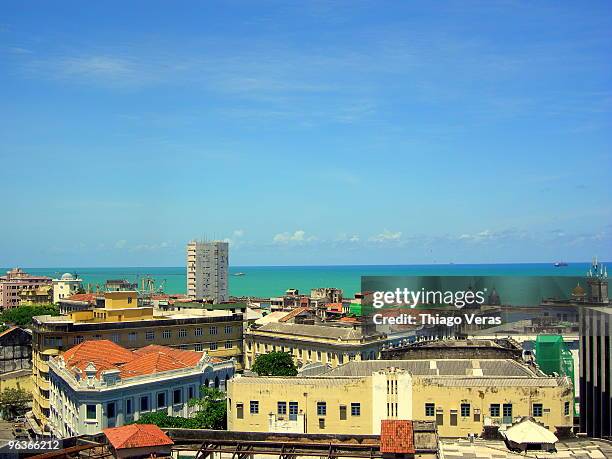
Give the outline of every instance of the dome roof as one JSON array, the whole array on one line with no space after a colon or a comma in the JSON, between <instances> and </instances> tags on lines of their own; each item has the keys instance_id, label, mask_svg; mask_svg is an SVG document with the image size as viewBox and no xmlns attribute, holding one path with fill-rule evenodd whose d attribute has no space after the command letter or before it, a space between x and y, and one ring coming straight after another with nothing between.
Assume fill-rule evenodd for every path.
<instances>
[{"instance_id":1,"label":"dome roof","mask_svg":"<svg viewBox=\"0 0 612 459\"><path fill-rule=\"evenodd\" d=\"M76 278L70 273L65 273L61 276L61 280L73 280Z\"/></svg>"},{"instance_id":2,"label":"dome roof","mask_svg":"<svg viewBox=\"0 0 612 459\"><path fill-rule=\"evenodd\" d=\"M585 295L585 291L583 287L581 287L579 283L578 283L576 287L572 290L572 295L575 296L581 296Z\"/></svg>"}]
</instances>

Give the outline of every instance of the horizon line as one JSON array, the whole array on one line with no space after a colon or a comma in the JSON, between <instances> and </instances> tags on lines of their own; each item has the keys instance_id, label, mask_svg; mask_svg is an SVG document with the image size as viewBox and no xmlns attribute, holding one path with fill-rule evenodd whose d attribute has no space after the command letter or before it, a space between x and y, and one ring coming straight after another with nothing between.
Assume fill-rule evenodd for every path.
<instances>
[{"instance_id":1,"label":"horizon line","mask_svg":"<svg viewBox=\"0 0 612 459\"><path fill-rule=\"evenodd\" d=\"M395 263L389 264L316 264L277 265L273 264L253 265L229 265L229 268L261 268L265 267L276 268L317 267L370 267L393 266L397 267L414 266L465 266L488 265L538 265L542 264L553 265L557 262L546 261L544 262L480 262L468 263L456 262L422 263L400 264ZM13 267L22 267L22 269L53 269L57 268L84 269L90 269L125 268L129 269L154 268L181 268L185 267L181 265L171 266L167 265L127 266L72 266L68 265L60 266L18 266L13 265ZM588 261L568 261L563 263L572 264L590 264L592 260ZM598 260L601 263L610 263L610 261ZM0 269L13 269L6 266Z\"/></svg>"}]
</instances>

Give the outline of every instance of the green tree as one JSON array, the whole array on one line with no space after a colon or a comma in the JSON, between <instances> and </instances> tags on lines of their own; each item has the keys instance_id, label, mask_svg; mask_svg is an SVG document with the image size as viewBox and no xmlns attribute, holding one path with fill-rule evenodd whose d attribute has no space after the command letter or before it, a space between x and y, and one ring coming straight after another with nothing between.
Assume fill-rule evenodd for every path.
<instances>
[{"instance_id":1,"label":"green tree","mask_svg":"<svg viewBox=\"0 0 612 459\"><path fill-rule=\"evenodd\" d=\"M32 394L29 392L21 388L8 388L1 392L0 393L0 411L5 419L12 420L19 416L23 415L29 410L29 406L32 400Z\"/></svg>"},{"instance_id":2,"label":"green tree","mask_svg":"<svg viewBox=\"0 0 612 459\"><path fill-rule=\"evenodd\" d=\"M55 316L59 315L59 311L56 305L50 304L49 305L35 306L20 306L4 310L0 316L0 322L26 328L30 326L32 322L32 317L40 315L51 315Z\"/></svg>"},{"instance_id":3,"label":"green tree","mask_svg":"<svg viewBox=\"0 0 612 459\"><path fill-rule=\"evenodd\" d=\"M227 424L226 417L226 402L225 393L218 389L202 387L200 393L200 398L194 399L188 401L189 406L196 407L197 409L193 417L187 418L176 416L169 416L166 411L159 411L142 415L136 423L143 424L154 424L163 428L211 429L222 430L226 429Z\"/></svg>"},{"instance_id":4,"label":"green tree","mask_svg":"<svg viewBox=\"0 0 612 459\"><path fill-rule=\"evenodd\" d=\"M297 368L290 353L282 352L271 352L266 354L262 354L257 357L252 367L252 371L261 376L293 376L297 375Z\"/></svg>"}]
</instances>

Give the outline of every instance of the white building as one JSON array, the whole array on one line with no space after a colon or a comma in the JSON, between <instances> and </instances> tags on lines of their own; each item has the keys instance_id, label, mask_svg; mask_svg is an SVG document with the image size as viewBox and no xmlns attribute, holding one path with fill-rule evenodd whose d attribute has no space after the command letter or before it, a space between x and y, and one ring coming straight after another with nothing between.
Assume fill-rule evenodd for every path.
<instances>
[{"instance_id":1,"label":"white building","mask_svg":"<svg viewBox=\"0 0 612 459\"><path fill-rule=\"evenodd\" d=\"M227 242L217 241L208 242L202 241L192 241L187 244L187 293L190 298L198 300L206 300L218 303L228 300L228 264L229 245Z\"/></svg>"},{"instance_id":2,"label":"white building","mask_svg":"<svg viewBox=\"0 0 612 459\"><path fill-rule=\"evenodd\" d=\"M79 292L82 287L82 279L76 277L70 273L64 273L60 279L52 279L53 291L53 303L58 304L61 300L69 297Z\"/></svg>"},{"instance_id":3,"label":"white building","mask_svg":"<svg viewBox=\"0 0 612 459\"><path fill-rule=\"evenodd\" d=\"M190 417L195 409L187 404L190 399L198 397L201 385L225 389L227 381L234 375L234 360L223 360L210 357L205 353L154 345L131 351L107 340L90 340L82 343L68 350L60 356L49 360L50 414L49 423L53 436L61 438L77 435L98 433L107 428L121 426L139 419L142 414L163 410L172 416Z\"/></svg>"}]
</instances>

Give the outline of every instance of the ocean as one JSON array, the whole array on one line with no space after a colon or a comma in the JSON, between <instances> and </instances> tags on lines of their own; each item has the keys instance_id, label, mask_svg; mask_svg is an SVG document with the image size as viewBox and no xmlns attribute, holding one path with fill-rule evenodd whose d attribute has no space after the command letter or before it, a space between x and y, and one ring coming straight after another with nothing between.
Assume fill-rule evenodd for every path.
<instances>
[{"instance_id":1,"label":"ocean","mask_svg":"<svg viewBox=\"0 0 612 459\"><path fill-rule=\"evenodd\" d=\"M528 264L455 264L351 266L234 266L230 267L231 276L229 280L230 294L236 296L268 297L282 295L288 288L294 288L307 294L311 288L324 287L332 287L341 288L348 297L360 291L360 276L424 276L429 275L450 276L454 275L469 276L495 275L504 276L585 276L591 263L570 263L564 267L556 267L551 263L530 263ZM140 279L146 276L152 277L157 287L162 287L166 293L180 294L186 292L186 267L117 267L95 268L53 267L51 268L24 268L25 272L57 278L66 272L76 273L83 279L85 286L102 287L107 279L126 279L140 284ZM240 272L245 274L242 276L232 275Z\"/></svg>"}]
</instances>

